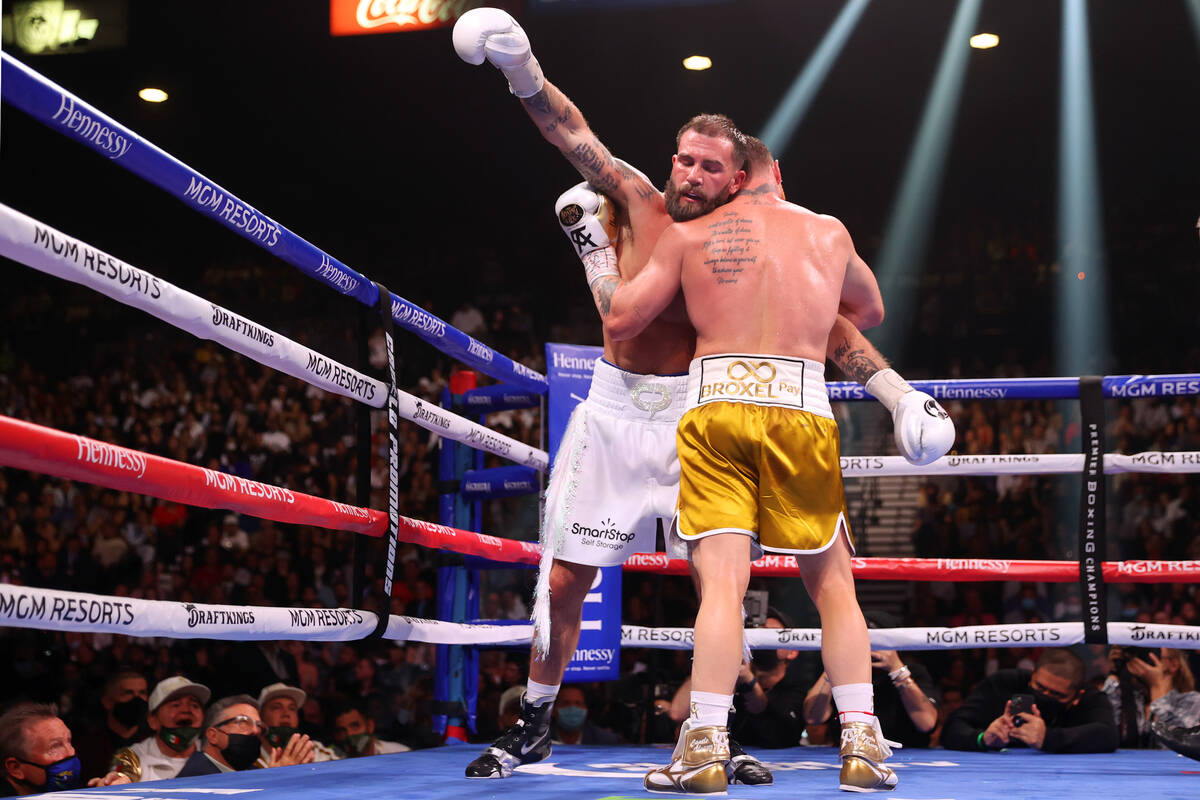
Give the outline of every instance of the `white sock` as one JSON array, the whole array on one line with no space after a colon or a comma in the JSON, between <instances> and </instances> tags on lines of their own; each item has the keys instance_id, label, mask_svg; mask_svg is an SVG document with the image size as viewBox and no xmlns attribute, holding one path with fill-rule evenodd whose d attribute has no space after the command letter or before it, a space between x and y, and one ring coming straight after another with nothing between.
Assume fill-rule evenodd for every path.
<instances>
[{"instance_id":1,"label":"white sock","mask_svg":"<svg viewBox=\"0 0 1200 800\"><path fill-rule=\"evenodd\" d=\"M733 700L733 694L726 695L707 692L692 691L690 695L691 707L691 719L694 726L705 726L709 725L726 726L728 721L728 716Z\"/></svg>"},{"instance_id":2,"label":"white sock","mask_svg":"<svg viewBox=\"0 0 1200 800\"><path fill-rule=\"evenodd\" d=\"M562 683L551 685L539 683L531 679L527 680L527 686L525 694L525 700L529 705L538 706L548 702L553 703L556 698Z\"/></svg>"},{"instance_id":3,"label":"white sock","mask_svg":"<svg viewBox=\"0 0 1200 800\"><path fill-rule=\"evenodd\" d=\"M862 722L870 724L874 722L873 705L873 685L869 683L835 685L832 690L833 700L837 707L839 716L839 720L842 724L849 722Z\"/></svg>"}]
</instances>

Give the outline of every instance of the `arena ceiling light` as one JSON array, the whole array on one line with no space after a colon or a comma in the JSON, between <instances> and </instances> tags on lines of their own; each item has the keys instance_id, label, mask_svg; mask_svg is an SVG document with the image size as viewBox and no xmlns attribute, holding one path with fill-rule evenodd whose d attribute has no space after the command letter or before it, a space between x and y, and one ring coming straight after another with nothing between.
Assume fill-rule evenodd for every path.
<instances>
[{"instance_id":1,"label":"arena ceiling light","mask_svg":"<svg viewBox=\"0 0 1200 800\"><path fill-rule=\"evenodd\" d=\"M972 48L979 49L988 49L996 47L999 42L999 38L996 34L990 33L980 33L971 37L969 41Z\"/></svg>"},{"instance_id":2,"label":"arena ceiling light","mask_svg":"<svg viewBox=\"0 0 1200 800\"><path fill-rule=\"evenodd\" d=\"M693 55L684 59L682 63L686 69L694 71L700 71L709 69L712 65L711 59L706 56L700 55Z\"/></svg>"},{"instance_id":3,"label":"arena ceiling light","mask_svg":"<svg viewBox=\"0 0 1200 800\"><path fill-rule=\"evenodd\" d=\"M168 94L163 90L156 88L148 87L140 90L138 93L139 98L146 102L155 103L159 103L163 102L168 98Z\"/></svg>"}]
</instances>

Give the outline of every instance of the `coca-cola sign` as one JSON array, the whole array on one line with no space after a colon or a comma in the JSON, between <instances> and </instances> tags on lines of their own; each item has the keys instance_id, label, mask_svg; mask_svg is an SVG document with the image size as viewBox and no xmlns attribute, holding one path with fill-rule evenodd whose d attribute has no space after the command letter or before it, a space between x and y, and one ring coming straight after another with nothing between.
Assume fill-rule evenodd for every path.
<instances>
[{"instance_id":1,"label":"coca-cola sign","mask_svg":"<svg viewBox=\"0 0 1200 800\"><path fill-rule=\"evenodd\" d=\"M484 5L500 7L514 14L520 9L520 2L497 2L493 0L330 0L330 31L332 35L339 36L422 30L451 26L465 11Z\"/></svg>"}]
</instances>

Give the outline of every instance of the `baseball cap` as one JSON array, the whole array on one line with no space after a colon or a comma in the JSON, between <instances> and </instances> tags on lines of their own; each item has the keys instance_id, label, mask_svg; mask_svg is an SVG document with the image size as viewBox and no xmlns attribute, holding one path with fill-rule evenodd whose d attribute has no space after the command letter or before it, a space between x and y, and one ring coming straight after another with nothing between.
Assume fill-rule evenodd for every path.
<instances>
[{"instance_id":1,"label":"baseball cap","mask_svg":"<svg viewBox=\"0 0 1200 800\"><path fill-rule=\"evenodd\" d=\"M277 682L263 688L258 698L258 702L260 710L271 698L282 695L292 698L296 703L297 707L302 707L306 704L307 695L303 690L289 686L282 682Z\"/></svg>"},{"instance_id":2,"label":"baseball cap","mask_svg":"<svg viewBox=\"0 0 1200 800\"><path fill-rule=\"evenodd\" d=\"M515 700L519 701L525 691L525 685L516 685L507 689L501 696L498 708L500 715L504 714L506 707Z\"/></svg>"},{"instance_id":3,"label":"baseball cap","mask_svg":"<svg viewBox=\"0 0 1200 800\"><path fill-rule=\"evenodd\" d=\"M201 684L193 682L183 676L174 676L159 682L154 688L149 697L149 711L153 712L164 703L179 696L189 694L196 698L202 706L206 704L212 695L209 688Z\"/></svg>"}]
</instances>

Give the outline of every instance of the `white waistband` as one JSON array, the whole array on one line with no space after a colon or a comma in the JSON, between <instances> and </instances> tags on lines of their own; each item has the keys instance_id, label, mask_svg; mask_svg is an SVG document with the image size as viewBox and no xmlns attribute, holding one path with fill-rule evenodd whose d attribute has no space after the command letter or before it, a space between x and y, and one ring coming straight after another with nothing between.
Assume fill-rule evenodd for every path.
<instances>
[{"instance_id":1,"label":"white waistband","mask_svg":"<svg viewBox=\"0 0 1200 800\"><path fill-rule=\"evenodd\" d=\"M692 408L705 403L717 401L738 402L764 406L777 406L797 409L833 419L824 379L824 364L807 359L763 354L719 354L696 358L691 363L688 376L687 407Z\"/></svg>"},{"instance_id":2,"label":"white waistband","mask_svg":"<svg viewBox=\"0 0 1200 800\"><path fill-rule=\"evenodd\" d=\"M662 376L627 372L616 367L603 359L597 359L587 403L626 418L668 422L677 421L685 409L689 376L685 374Z\"/></svg>"}]
</instances>

